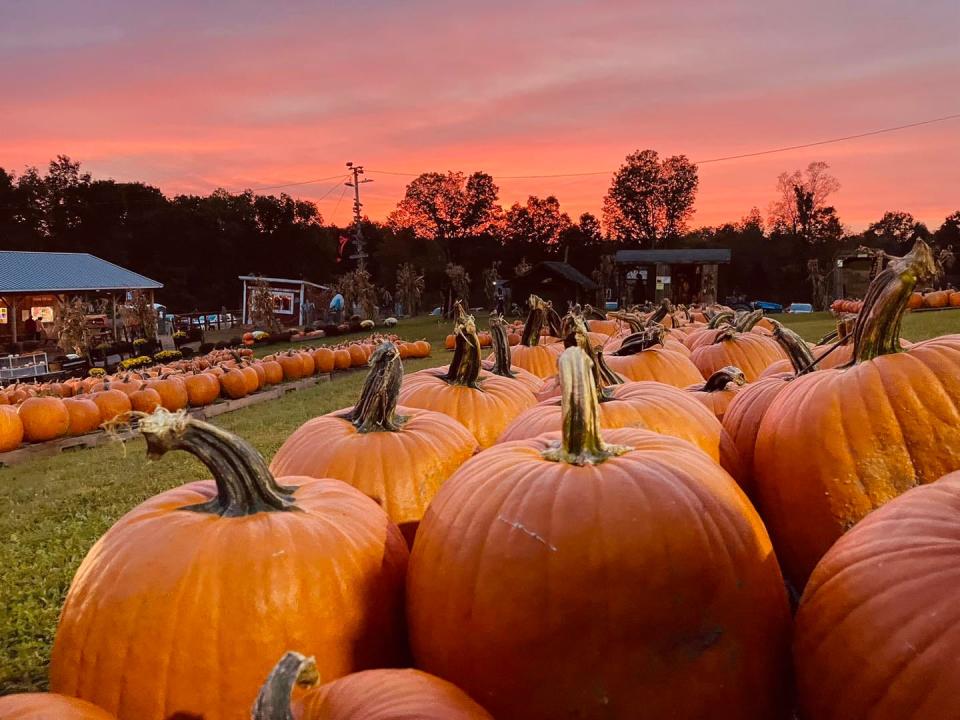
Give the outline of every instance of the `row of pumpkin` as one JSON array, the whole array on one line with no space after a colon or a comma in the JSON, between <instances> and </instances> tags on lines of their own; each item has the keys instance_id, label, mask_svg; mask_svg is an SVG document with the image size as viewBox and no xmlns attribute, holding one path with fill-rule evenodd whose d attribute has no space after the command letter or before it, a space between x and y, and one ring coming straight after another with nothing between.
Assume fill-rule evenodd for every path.
<instances>
[{"instance_id":1,"label":"row of pumpkin","mask_svg":"<svg viewBox=\"0 0 960 720\"><path fill-rule=\"evenodd\" d=\"M366 339L343 345L291 350L257 359L250 349L218 350L192 360L180 360L141 371L122 372L112 375L99 374L57 382L14 384L0 390L0 453L14 450L24 442L39 443L67 436L83 435L115 422L126 422L132 413L151 413L159 407L172 411L209 405L220 399L239 399L267 387L326 373L366 366L375 345L385 339L396 342L402 357L421 358L430 356L432 346L424 340L405 342L396 337L372 336Z\"/></svg>"},{"instance_id":2,"label":"row of pumpkin","mask_svg":"<svg viewBox=\"0 0 960 720\"><path fill-rule=\"evenodd\" d=\"M507 324L491 319L493 354L484 363L473 317L460 313L450 366L403 375L399 349L387 341L372 351L370 371L356 406L311 419L289 437L268 465L247 443L210 424L160 410L140 422L151 456L186 449L208 466L214 478L162 493L132 510L101 538L82 562L65 601L52 653L51 694L7 699L11 703L93 703L102 718L244 718L336 719L459 718L792 718L808 720L945 720L956 716L960 614L960 475L944 476L960 468L960 336L947 336L905 348L897 335L914 284L936 270L930 248L921 243L877 276L852 329L841 327L836 342L818 351L778 324L723 311L687 316L666 311L591 319L574 311L557 323L535 297L519 343L510 349ZM612 366L625 357L633 373L639 356L649 371L690 361L701 379L691 390L680 376L632 381ZM294 693L320 676L327 686ZM540 333L553 323L559 343ZM380 670L412 663L418 670Z\"/></svg>"}]
</instances>

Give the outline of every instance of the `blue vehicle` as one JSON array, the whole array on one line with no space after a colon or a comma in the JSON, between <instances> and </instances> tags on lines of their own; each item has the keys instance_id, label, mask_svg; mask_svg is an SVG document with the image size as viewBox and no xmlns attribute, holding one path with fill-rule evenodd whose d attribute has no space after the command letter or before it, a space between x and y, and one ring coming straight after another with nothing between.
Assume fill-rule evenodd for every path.
<instances>
[{"instance_id":1,"label":"blue vehicle","mask_svg":"<svg viewBox=\"0 0 960 720\"><path fill-rule=\"evenodd\" d=\"M763 310L765 314L780 313L784 312L784 308L781 304L767 301L753 301L750 305L752 309L756 310L757 309Z\"/></svg>"},{"instance_id":2,"label":"blue vehicle","mask_svg":"<svg viewBox=\"0 0 960 720\"><path fill-rule=\"evenodd\" d=\"M798 303L794 302L786 308L785 312L793 314L798 314L813 313L813 306L808 303Z\"/></svg>"}]
</instances>

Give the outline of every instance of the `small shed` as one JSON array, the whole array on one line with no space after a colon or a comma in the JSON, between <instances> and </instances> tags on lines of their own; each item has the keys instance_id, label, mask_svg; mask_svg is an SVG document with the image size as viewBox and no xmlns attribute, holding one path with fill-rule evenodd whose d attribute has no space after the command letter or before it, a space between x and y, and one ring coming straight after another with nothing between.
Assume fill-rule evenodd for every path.
<instances>
[{"instance_id":1,"label":"small shed","mask_svg":"<svg viewBox=\"0 0 960 720\"><path fill-rule=\"evenodd\" d=\"M15 344L22 340L35 340L25 337L25 324L30 318L36 322L38 331L52 331L60 306L72 296L80 296L89 301L108 300L109 317L115 329L117 320L117 301L124 302L128 292L135 290L146 291L152 304L154 291L163 287L161 283L87 253L15 251L0 251L0 338Z\"/></svg>"},{"instance_id":2,"label":"small shed","mask_svg":"<svg viewBox=\"0 0 960 720\"><path fill-rule=\"evenodd\" d=\"M598 289L596 283L577 269L567 263L554 261L544 261L535 265L526 273L503 283L510 291L512 301L521 305L530 294L535 294L546 300L552 301L554 308L562 314L566 309L567 301L583 304L594 301L593 293Z\"/></svg>"},{"instance_id":3,"label":"small shed","mask_svg":"<svg viewBox=\"0 0 960 720\"><path fill-rule=\"evenodd\" d=\"M274 303L274 313L281 326L302 326L322 318L326 312L330 293L330 287L300 279L286 279L248 275L238 277L243 283L242 310L244 326L250 322L250 303L252 286L259 282L265 282L269 284Z\"/></svg>"},{"instance_id":4,"label":"small shed","mask_svg":"<svg viewBox=\"0 0 960 720\"><path fill-rule=\"evenodd\" d=\"M720 266L731 263L731 250L723 248L679 248L681 249L620 250L614 255L618 273L618 289L621 303L638 304L649 301L658 302L665 298L677 303L714 303L718 299L721 280Z\"/></svg>"}]
</instances>

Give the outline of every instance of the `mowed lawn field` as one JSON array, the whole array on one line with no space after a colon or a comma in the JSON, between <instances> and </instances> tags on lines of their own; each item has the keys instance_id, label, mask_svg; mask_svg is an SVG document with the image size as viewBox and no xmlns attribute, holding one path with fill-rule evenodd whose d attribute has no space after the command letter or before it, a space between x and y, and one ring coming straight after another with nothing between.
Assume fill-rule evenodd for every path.
<instances>
[{"instance_id":1,"label":"mowed lawn field","mask_svg":"<svg viewBox=\"0 0 960 720\"><path fill-rule=\"evenodd\" d=\"M142 439L124 443L112 443L93 449L78 450L0 470L0 694L46 689L49 656L61 604L76 568L95 541L123 514L150 496L183 483L208 477L206 469L185 453L170 453L158 462L147 462ZM246 438L269 459L293 430L310 418L354 404L366 373L356 371L336 375L331 382L215 418L215 423ZM434 318L421 317L401 322L395 333L408 340L426 338L435 346L432 358L405 362L405 372L446 364L450 354L442 349L449 325ZM960 331L960 311L909 314L904 320L903 335L912 342ZM801 316L776 316L808 340L817 340L834 326L828 312ZM265 354L287 346L273 346L258 353Z\"/></svg>"}]
</instances>

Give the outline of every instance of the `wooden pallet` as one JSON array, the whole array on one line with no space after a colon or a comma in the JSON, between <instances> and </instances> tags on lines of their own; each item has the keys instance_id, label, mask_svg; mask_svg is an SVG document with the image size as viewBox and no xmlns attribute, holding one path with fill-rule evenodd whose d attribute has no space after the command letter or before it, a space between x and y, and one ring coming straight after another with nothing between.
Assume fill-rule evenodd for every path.
<instances>
[{"instance_id":1,"label":"wooden pallet","mask_svg":"<svg viewBox=\"0 0 960 720\"><path fill-rule=\"evenodd\" d=\"M936 308L924 307L911 309L911 312L915 313L920 312L932 312L943 311L960 310L960 307L950 306Z\"/></svg>"},{"instance_id":2,"label":"wooden pallet","mask_svg":"<svg viewBox=\"0 0 960 720\"><path fill-rule=\"evenodd\" d=\"M111 442L125 442L138 436L139 431L135 423L129 427L108 433L102 430L79 436L71 436L41 443L27 444L15 450L0 454L0 466L6 467L76 449L95 447ZM327 373L296 381L282 384L235 400L223 400L204 407L189 409L190 414L200 419L206 419L268 401L280 398L291 392L315 386L320 383L332 381L332 374Z\"/></svg>"}]
</instances>

